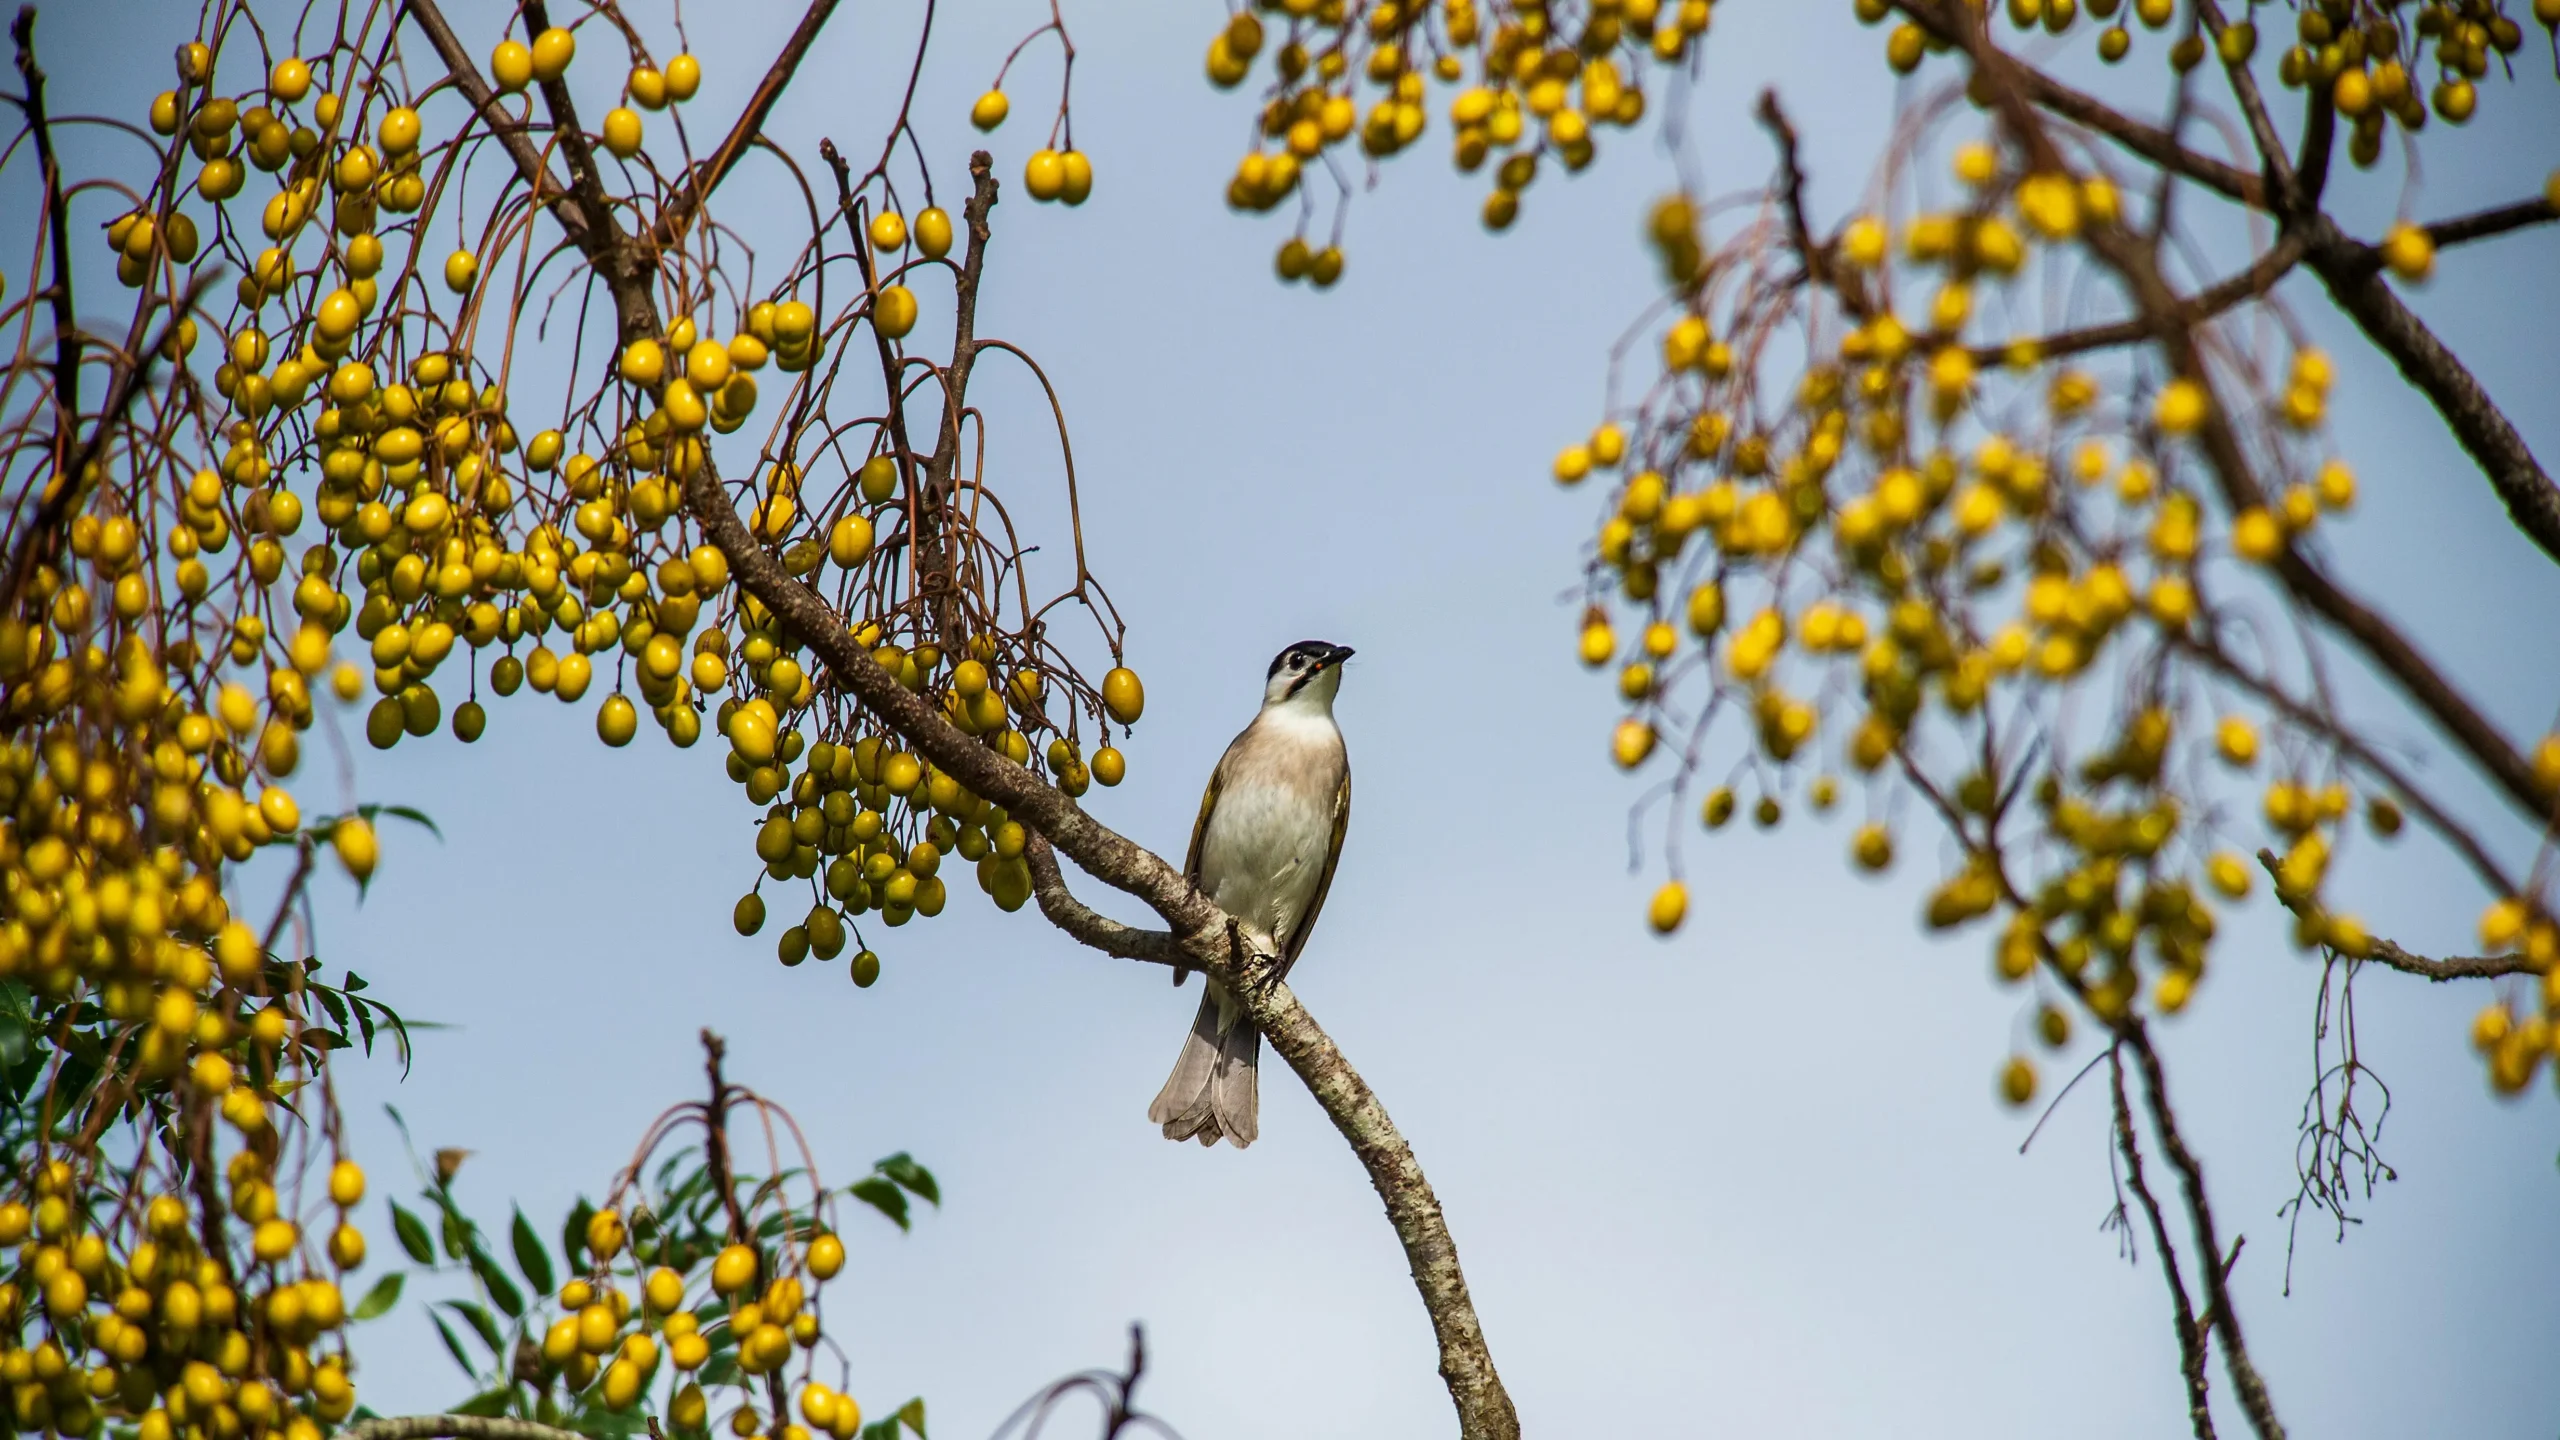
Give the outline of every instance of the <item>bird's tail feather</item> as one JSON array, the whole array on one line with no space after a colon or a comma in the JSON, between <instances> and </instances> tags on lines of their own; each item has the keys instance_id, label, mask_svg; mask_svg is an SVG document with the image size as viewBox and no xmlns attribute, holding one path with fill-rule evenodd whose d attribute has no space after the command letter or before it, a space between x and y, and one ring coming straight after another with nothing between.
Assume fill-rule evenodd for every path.
<instances>
[{"instance_id":1,"label":"bird's tail feather","mask_svg":"<svg viewBox=\"0 0 2560 1440\"><path fill-rule=\"evenodd\" d=\"M1168 1081L1151 1106L1149 1116L1170 1140L1198 1139L1205 1146L1224 1138L1242 1149L1258 1137L1258 1064L1260 1039L1258 1031L1218 985L1210 984Z\"/></svg>"}]
</instances>

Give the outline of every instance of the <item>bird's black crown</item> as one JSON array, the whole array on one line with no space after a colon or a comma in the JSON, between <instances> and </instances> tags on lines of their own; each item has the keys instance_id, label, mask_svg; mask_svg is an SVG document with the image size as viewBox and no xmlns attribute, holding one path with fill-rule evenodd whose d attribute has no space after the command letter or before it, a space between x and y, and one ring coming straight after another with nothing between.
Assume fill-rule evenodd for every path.
<instances>
[{"instance_id":1,"label":"bird's black crown","mask_svg":"<svg viewBox=\"0 0 2560 1440\"><path fill-rule=\"evenodd\" d=\"M1287 647L1274 658L1267 672L1266 678L1278 676L1286 667L1314 671L1339 663L1354 653L1351 648L1319 640L1302 640Z\"/></svg>"}]
</instances>

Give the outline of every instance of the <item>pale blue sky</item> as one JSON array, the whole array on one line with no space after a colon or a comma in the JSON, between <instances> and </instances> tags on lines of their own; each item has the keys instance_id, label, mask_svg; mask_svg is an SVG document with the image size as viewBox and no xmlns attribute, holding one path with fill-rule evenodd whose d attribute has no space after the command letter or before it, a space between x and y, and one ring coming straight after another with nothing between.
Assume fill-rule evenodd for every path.
<instances>
[{"instance_id":1,"label":"pale blue sky","mask_svg":"<svg viewBox=\"0 0 2560 1440\"><path fill-rule=\"evenodd\" d=\"M1885 884L1850 877L1841 822L1692 841L1693 918L1673 944L1649 938L1622 837L1630 786L1605 761L1612 692L1575 665L1569 587L1596 500L1549 483L1547 457L1598 419L1607 348L1650 296L1639 218L1669 173L1651 142L1611 135L1591 173L1539 182L1513 235L1489 240L1436 132L1353 208L1346 279L1323 297L1269 281L1277 221L1234 217L1219 202L1249 111L1199 78L1218 6L1077 5L1077 137L1099 178L1083 210L1002 204L980 324L1042 358L1072 421L1091 555L1125 615L1150 698L1125 785L1089 803L1131 836L1178 852L1207 766L1251 710L1270 653L1309 634L1359 647L1339 708L1360 782L1348 854L1296 983L1402 1124L1445 1204L1496 1357L1531 1433L2154 1437L2185 1432L2162 1285L2097 1229L2109 1203L2102 1091L2085 1086L2022 1159L2024 1121L1990 1096L2020 1005L1991 983L1981 937L1931 944L1913 924L1929 846ZM1143 1118L1194 1004L1157 970L1099 958L968 895L938 921L880 934L885 979L857 993L836 964L787 971L727 922L752 873L752 812L705 750L597 746L590 712L522 696L470 753L447 739L356 759L362 796L430 808L446 841L394 829L370 900L325 885L323 956L361 969L387 1001L459 1028L424 1037L415 1075L352 1065L341 1078L364 1156L387 1187L399 1164L380 1103L400 1104L423 1144L474 1148L460 1188L489 1217L518 1197L540 1219L606 1184L651 1114L694 1091L698 1026L730 1036L736 1077L791 1106L836 1177L904 1147L940 1172L949 1201L908 1236L855 1222L850 1304L828 1311L874 1407L923 1392L944 1436L976 1436L1047 1379L1120 1358L1129 1320L1150 1327L1148 1405L1194 1438L1446 1433L1428 1329L1366 1179L1298 1085L1276 1070L1252 1151L1169 1146ZM2386 1150L2401 1172L2343 1248L2307 1224L2290 1300L2278 1295L2316 969L2283 945L2263 901L2229 931L2193 1012L2162 1027L2177 1097L2244 1257L2234 1278L2257 1356L2295 1435L2548 1437L2560 1423L2548 1357L2560 1331L2560 1106L2490 1100L2462 1033L2483 993L2365 980L2364 1052L2395 1087ZM2365 504L2334 536L2339 570L2409 623L2512 730L2540 730L2560 701L2560 573L2518 536L2424 405L2299 286L2304 315L2341 357L2339 433L2365 476ZM1822 218L1857 195L1896 92L1846 4L1721 5L1691 131L1711 191L1758 182L1771 160L1746 107L1776 83L1804 131ZM2553 232L2452 256L2420 306L2469 357L2546 457L2559 456ZM854 5L841 13L767 129L812 164L821 134L867 156L896 97L917 7ZM48 7L41 30L60 105L105 93L136 119L161 77L175 6L92 0ZM2429 151L2424 215L2517 198L2554 162L2560 109L2542 81L2491 90L2480 133ZM967 102L1042 5L946 5L919 115L947 200L961 191ZM2422 843L2347 868L2376 927L2427 950L2463 947L2482 898ZM974 392L1000 418L989 460L1029 527L1055 533L1055 458L1035 389L997 365ZM694 7L706 128L731 112L799 6ZM366 1338L365 1399L385 1411L432 1408L463 1394L412 1304ZM1035 54L995 148L1008 181L1034 144L1055 60ZM720 197L733 223L798 195L751 166ZM2397 180L2354 179L2339 203L2370 234L2398 202ZM2455 761L2429 762L2475 815L2496 816ZM2422 724L2352 697L2390 735L2432 747ZM475 50L497 38L491 6L453 6Z\"/></svg>"}]
</instances>

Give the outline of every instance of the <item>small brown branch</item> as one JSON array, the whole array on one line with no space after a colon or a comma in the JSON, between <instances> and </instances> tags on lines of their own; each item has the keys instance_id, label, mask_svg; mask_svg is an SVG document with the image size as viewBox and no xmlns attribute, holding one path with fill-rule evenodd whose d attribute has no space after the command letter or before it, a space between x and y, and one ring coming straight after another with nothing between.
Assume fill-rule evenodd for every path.
<instances>
[{"instance_id":1,"label":"small brown branch","mask_svg":"<svg viewBox=\"0 0 2560 1440\"><path fill-rule=\"evenodd\" d=\"M589 243L590 219L580 200L557 182L522 126L506 115L496 94L478 70L470 54L434 0L403 0L404 11L423 28L454 83L496 136L531 189L536 202L546 205L569 238L584 251Z\"/></svg>"},{"instance_id":2,"label":"small brown branch","mask_svg":"<svg viewBox=\"0 0 2560 1440\"><path fill-rule=\"evenodd\" d=\"M2398 765L2324 711L2297 698L2267 678L2244 668L2213 639L2181 635L2173 642L2193 652L2208 665L2269 705L2291 722L2322 734L2358 765L2380 778L2409 810L2465 860L2484 883L2500 893L2514 893L2518 886L2478 838L2443 808Z\"/></svg>"},{"instance_id":3,"label":"small brown branch","mask_svg":"<svg viewBox=\"0 0 2560 1440\"><path fill-rule=\"evenodd\" d=\"M733 1244L746 1243L753 1233L738 1199L727 1135L727 1119L734 1091L724 1078L725 1041L706 1026L698 1036L706 1052L705 1065L710 1095L704 1111L705 1163L711 1184L721 1198L727 1216L729 1241Z\"/></svg>"},{"instance_id":4,"label":"small brown branch","mask_svg":"<svg viewBox=\"0 0 2560 1440\"><path fill-rule=\"evenodd\" d=\"M654 256L635 244L613 217L589 139L580 126L572 97L563 77L540 82L541 91L571 173L571 188L585 214L595 217L580 248L615 299L619 347L659 333L662 325L651 284L657 268ZM524 0L524 16L533 34L552 27L544 0Z\"/></svg>"},{"instance_id":5,"label":"small brown branch","mask_svg":"<svg viewBox=\"0 0 2560 1440\"><path fill-rule=\"evenodd\" d=\"M2120 1042L2105 1053L2109 1067L2115 1133L2119 1150L2128 1168L2127 1181L2143 1208L2172 1299L2173 1329L2179 1346L2181 1374L2187 1389L2191 1423L2199 1440L2215 1440L2206 1369L2205 1334L2194 1313L2178 1257L2167 1228L2163 1209L2147 1183L2134 1120L2126 1094Z\"/></svg>"},{"instance_id":6,"label":"small brown branch","mask_svg":"<svg viewBox=\"0 0 2560 1440\"><path fill-rule=\"evenodd\" d=\"M55 448L58 460L68 454L68 438L76 432L78 419L80 333L77 326L69 248L67 202L59 159L54 149L45 100L46 75L36 61L32 40L37 10L31 4L20 8L11 25L16 65L26 91L21 103L42 170L53 274L47 291L55 325L55 397L58 413Z\"/></svg>"},{"instance_id":7,"label":"small brown branch","mask_svg":"<svg viewBox=\"0 0 2560 1440\"><path fill-rule=\"evenodd\" d=\"M1755 110L1756 119L1770 132L1778 148L1780 165L1779 200L1788 225L1790 240L1805 268L1807 277L1825 289L1835 288L1832 247L1814 241L1807 218L1804 196L1805 178L1801 165L1799 135L1784 112L1774 89L1763 89Z\"/></svg>"},{"instance_id":8,"label":"small brown branch","mask_svg":"<svg viewBox=\"0 0 2560 1440\"><path fill-rule=\"evenodd\" d=\"M2307 262L2322 279L2335 303L2432 403L2500 497L2514 523L2552 559L2560 562L2560 490L2516 428L2469 370L2398 297L2369 258L2370 249L2344 235L2324 214L2305 223L2311 241ZM2540 819L2551 815L2552 796L2535 797L2532 784L2518 789L2516 778L2531 779L2519 756L2513 769L2500 777Z\"/></svg>"},{"instance_id":9,"label":"small brown branch","mask_svg":"<svg viewBox=\"0 0 2560 1440\"><path fill-rule=\"evenodd\" d=\"M338 1432L337 1440L585 1440L579 1432L508 1417L487 1417L450 1414L369 1418Z\"/></svg>"},{"instance_id":10,"label":"small brown branch","mask_svg":"<svg viewBox=\"0 0 2560 1440\"><path fill-rule=\"evenodd\" d=\"M651 226L651 242L661 248L679 243L704 204L748 150L816 38L833 13L840 0L813 0L718 149L708 159L692 165L681 190Z\"/></svg>"},{"instance_id":11,"label":"small brown branch","mask_svg":"<svg viewBox=\"0 0 2560 1440\"><path fill-rule=\"evenodd\" d=\"M62 542L68 521L86 497L89 476L138 398L146 390L158 360L184 320L192 315L204 294L221 275L220 267L206 266L192 280L156 339L128 361L120 361L109 396L80 451L49 483L10 558L5 584L5 609L13 610L36 566ZM137 326L147 318L146 312L136 317Z\"/></svg>"},{"instance_id":12,"label":"small brown branch","mask_svg":"<svg viewBox=\"0 0 2560 1440\"><path fill-rule=\"evenodd\" d=\"M2352 957L2439 983L2463 979L2491 979L2520 975L2539 975L2542 970L2520 954L2435 959L2415 954L2388 940L2375 940L2368 955ZM2281 862L2271 849L2261 847L2256 856L2276 885L2277 898L2294 914L2303 914L2303 903L2287 893L2282 883Z\"/></svg>"},{"instance_id":13,"label":"small brown branch","mask_svg":"<svg viewBox=\"0 0 2560 1440\"><path fill-rule=\"evenodd\" d=\"M2224 68L2254 144L2260 154L2262 193L2280 196L2289 211L2302 205L2291 157L2274 124L2248 57L2235 61L2226 61ZM2216 0L2198 0L2198 11L2218 48L2229 23Z\"/></svg>"},{"instance_id":14,"label":"small brown branch","mask_svg":"<svg viewBox=\"0 0 2560 1440\"><path fill-rule=\"evenodd\" d=\"M2092 96L2065 85L2034 66L2010 66L2018 99L2101 135L2155 165L2246 206L2266 210L2265 189L2260 177L2240 168L2186 148L2164 129L2128 116ZM1897 6L1934 38L1970 51L1971 10L1950 0L1902 0Z\"/></svg>"},{"instance_id":15,"label":"small brown branch","mask_svg":"<svg viewBox=\"0 0 2560 1440\"><path fill-rule=\"evenodd\" d=\"M2289 232L2248 268L2180 301L2180 314L2187 324L2207 323L2239 305L2263 297L2303 259L2308 242ZM2147 318L2137 317L2060 332L2031 342L2040 358L2051 359L2149 341L2155 328ZM2010 350L2009 344L1975 346L1973 353L1978 365L2003 363Z\"/></svg>"},{"instance_id":16,"label":"small brown branch","mask_svg":"<svg viewBox=\"0 0 2560 1440\"><path fill-rule=\"evenodd\" d=\"M2200 1267L2207 1304L2203 1320L2198 1322L2200 1343L2206 1326L2220 1330L2225 1366L2243 1410L2261 1440L2281 1440L2285 1433L2263 1380L2250 1357L2227 1281L2238 1254L2236 1246L2225 1262L2200 1163L2186 1145L2167 1094L2164 1070L2142 1019L2130 1018L2117 1027L2120 1038L2133 1050L2143 1082L2146 1110L2164 1151L2178 1177L2191 1229L2202 1253Z\"/></svg>"},{"instance_id":17,"label":"small brown branch","mask_svg":"<svg viewBox=\"0 0 2560 1440\"><path fill-rule=\"evenodd\" d=\"M1028 837L1023 856L1031 873L1033 893L1045 918L1080 944L1117 957L1176 966L1184 965L1184 951L1171 933L1128 926L1095 912L1078 901L1069 890L1050 843L1035 830Z\"/></svg>"},{"instance_id":18,"label":"small brown branch","mask_svg":"<svg viewBox=\"0 0 2560 1440\"><path fill-rule=\"evenodd\" d=\"M2434 222L2422 227L2438 251L2519 230L2560 221L2560 207L2555 207L2547 197L2529 200Z\"/></svg>"}]
</instances>

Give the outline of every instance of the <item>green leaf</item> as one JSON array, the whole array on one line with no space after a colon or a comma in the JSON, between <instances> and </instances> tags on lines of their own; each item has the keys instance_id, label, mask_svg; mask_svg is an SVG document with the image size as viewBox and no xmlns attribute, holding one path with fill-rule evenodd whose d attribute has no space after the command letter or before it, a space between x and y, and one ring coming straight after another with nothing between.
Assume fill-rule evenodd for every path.
<instances>
[{"instance_id":1,"label":"green leaf","mask_svg":"<svg viewBox=\"0 0 2560 1440\"><path fill-rule=\"evenodd\" d=\"M316 998L338 1026L344 1027L348 1022L344 1000L337 992L318 984L306 986L307 992Z\"/></svg>"},{"instance_id":2,"label":"green leaf","mask_svg":"<svg viewBox=\"0 0 2560 1440\"><path fill-rule=\"evenodd\" d=\"M920 1396L912 1398L897 1412L897 1416L922 1440L927 1440L925 1421L925 1403Z\"/></svg>"},{"instance_id":3,"label":"green leaf","mask_svg":"<svg viewBox=\"0 0 2560 1440\"><path fill-rule=\"evenodd\" d=\"M440 1307L461 1316L468 1322L496 1359L504 1360L504 1347L503 1332L487 1308L474 1302L462 1300L440 1301Z\"/></svg>"},{"instance_id":4,"label":"green leaf","mask_svg":"<svg viewBox=\"0 0 2560 1440\"><path fill-rule=\"evenodd\" d=\"M358 806L358 813L369 821L381 815L388 815L410 821L426 829L440 841L444 839L439 828L427 814L412 807L396 805L366 804Z\"/></svg>"},{"instance_id":5,"label":"green leaf","mask_svg":"<svg viewBox=\"0 0 2560 1440\"><path fill-rule=\"evenodd\" d=\"M518 1268L536 1292L547 1294L554 1289L555 1273L548 1255L519 1207L514 1214L511 1229L511 1245Z\"/></svg>"},{"instance_id":6,"label":"green leaf","mask_svg":"<svg viewBox=\"0 0 2560 1440\"><path fill-rule=\"evenodd\" d=\"M403 1249L415 1263L430 1266L434 1261L434 1252L428 1232L422 1221L395 1201L390 1201L396 1236Z\"/></svg>"},{"instance_id":7,"label":"green leaf","mask_svg":"<svg viewBox=\"0 0 2560 1440\"><path fill-rule=\"evenodd\" d=\"M563 1255L568 1269L574 1272L584 1268L583 1258L586 1254L585 1235L587 1224L596 1212L592 1204L582 1196L565 1219L562 1234Z\"/></svg>"},{"instance_id":8,"label":"green leaf","mask_svg":"<svg viewBox=\"0 0 2560 1440\"><path fill-rule=\"evenodd\" d=\"M512 1320L524 1314L524 1300L519 1289L476 1242L469 1247L468 1257L471 1267L488 1292L493 1303Z\"/></svg>"},{"instance_id":9,"label":"green leaf","mask_svg":"<svg viewBox=\"0 0 2560 1440\"><path fill-rule=\"evenodd\" d=\"M351 1313L352 1320L364 1321L376 1318L392 1309L401 1295L405 1279L404 1272L393 1272L384 1276L371 1287Z\"/></svg>"},{"instance_id":10,"label":"green leaf","mask_svg":"<svg viewBox=\"0 0 2560 1440\"><path fill-rule=\"evenodd\" d=\"M866 1426L859 1433L860 1440L898 1440L899 1417L894 1415Z\"/></svg>"},{"instance_id":11,"label":"green leaf","mask_svg":"<svg viewBox=\"0 0 2560 1440\"><path fill-rule=\"evenodd\" d=\"M509 1385L483 1392L451 1408L448 1413L481 1417L497 1417L505 1414L513 1397L513 1388Z\"/></svg>"},{"instance_id":12,"label":"green leaf","mask_svg":"<svg viewBox=\"0 0 2560 1440\"><path fill-rule=\"evenodd\" d=\"M902 1151L875 1163L875 1171L886 1176L901 1187L939 1207L938 1183L930 1171L912 1159L908 1153Z\"/></svg>"},{"instance_id":13,"label":"green leaf","mask_svg":"<svg viewBox=\"0 0 2560 1440\"><path fill-rule=\"evenodd\" d=\"M458 1366L469 1376L477 1377L477 1371L463 1346L447 1325L442 1317L430 1310L429 1318Z\"/></svg>"},{"instance_id":14,"label":"green leaf","mask_svg":"<svg viewBox=\"0 0 2560 1440\"><path fill-rule=\"evenodd\" d=\"M698 1374L698 1382L707 1389L714 1389L733 1380L739 1373L734 1354L719 1354L707 1361Z\"/></svg>"},{"instance_id":15,"label":"green leaf","mask_svg":"<svg viewBox=\"0 0 2560 1440\"><path fill-rule=\"evenodd\" d=\"M847 1193L854 1198L870 1205L892 1221L904 1232L910 1230L909 1205L905 1192L883 1175L872 1175L849 1186Z\"/></svg>"}]
</instances>

